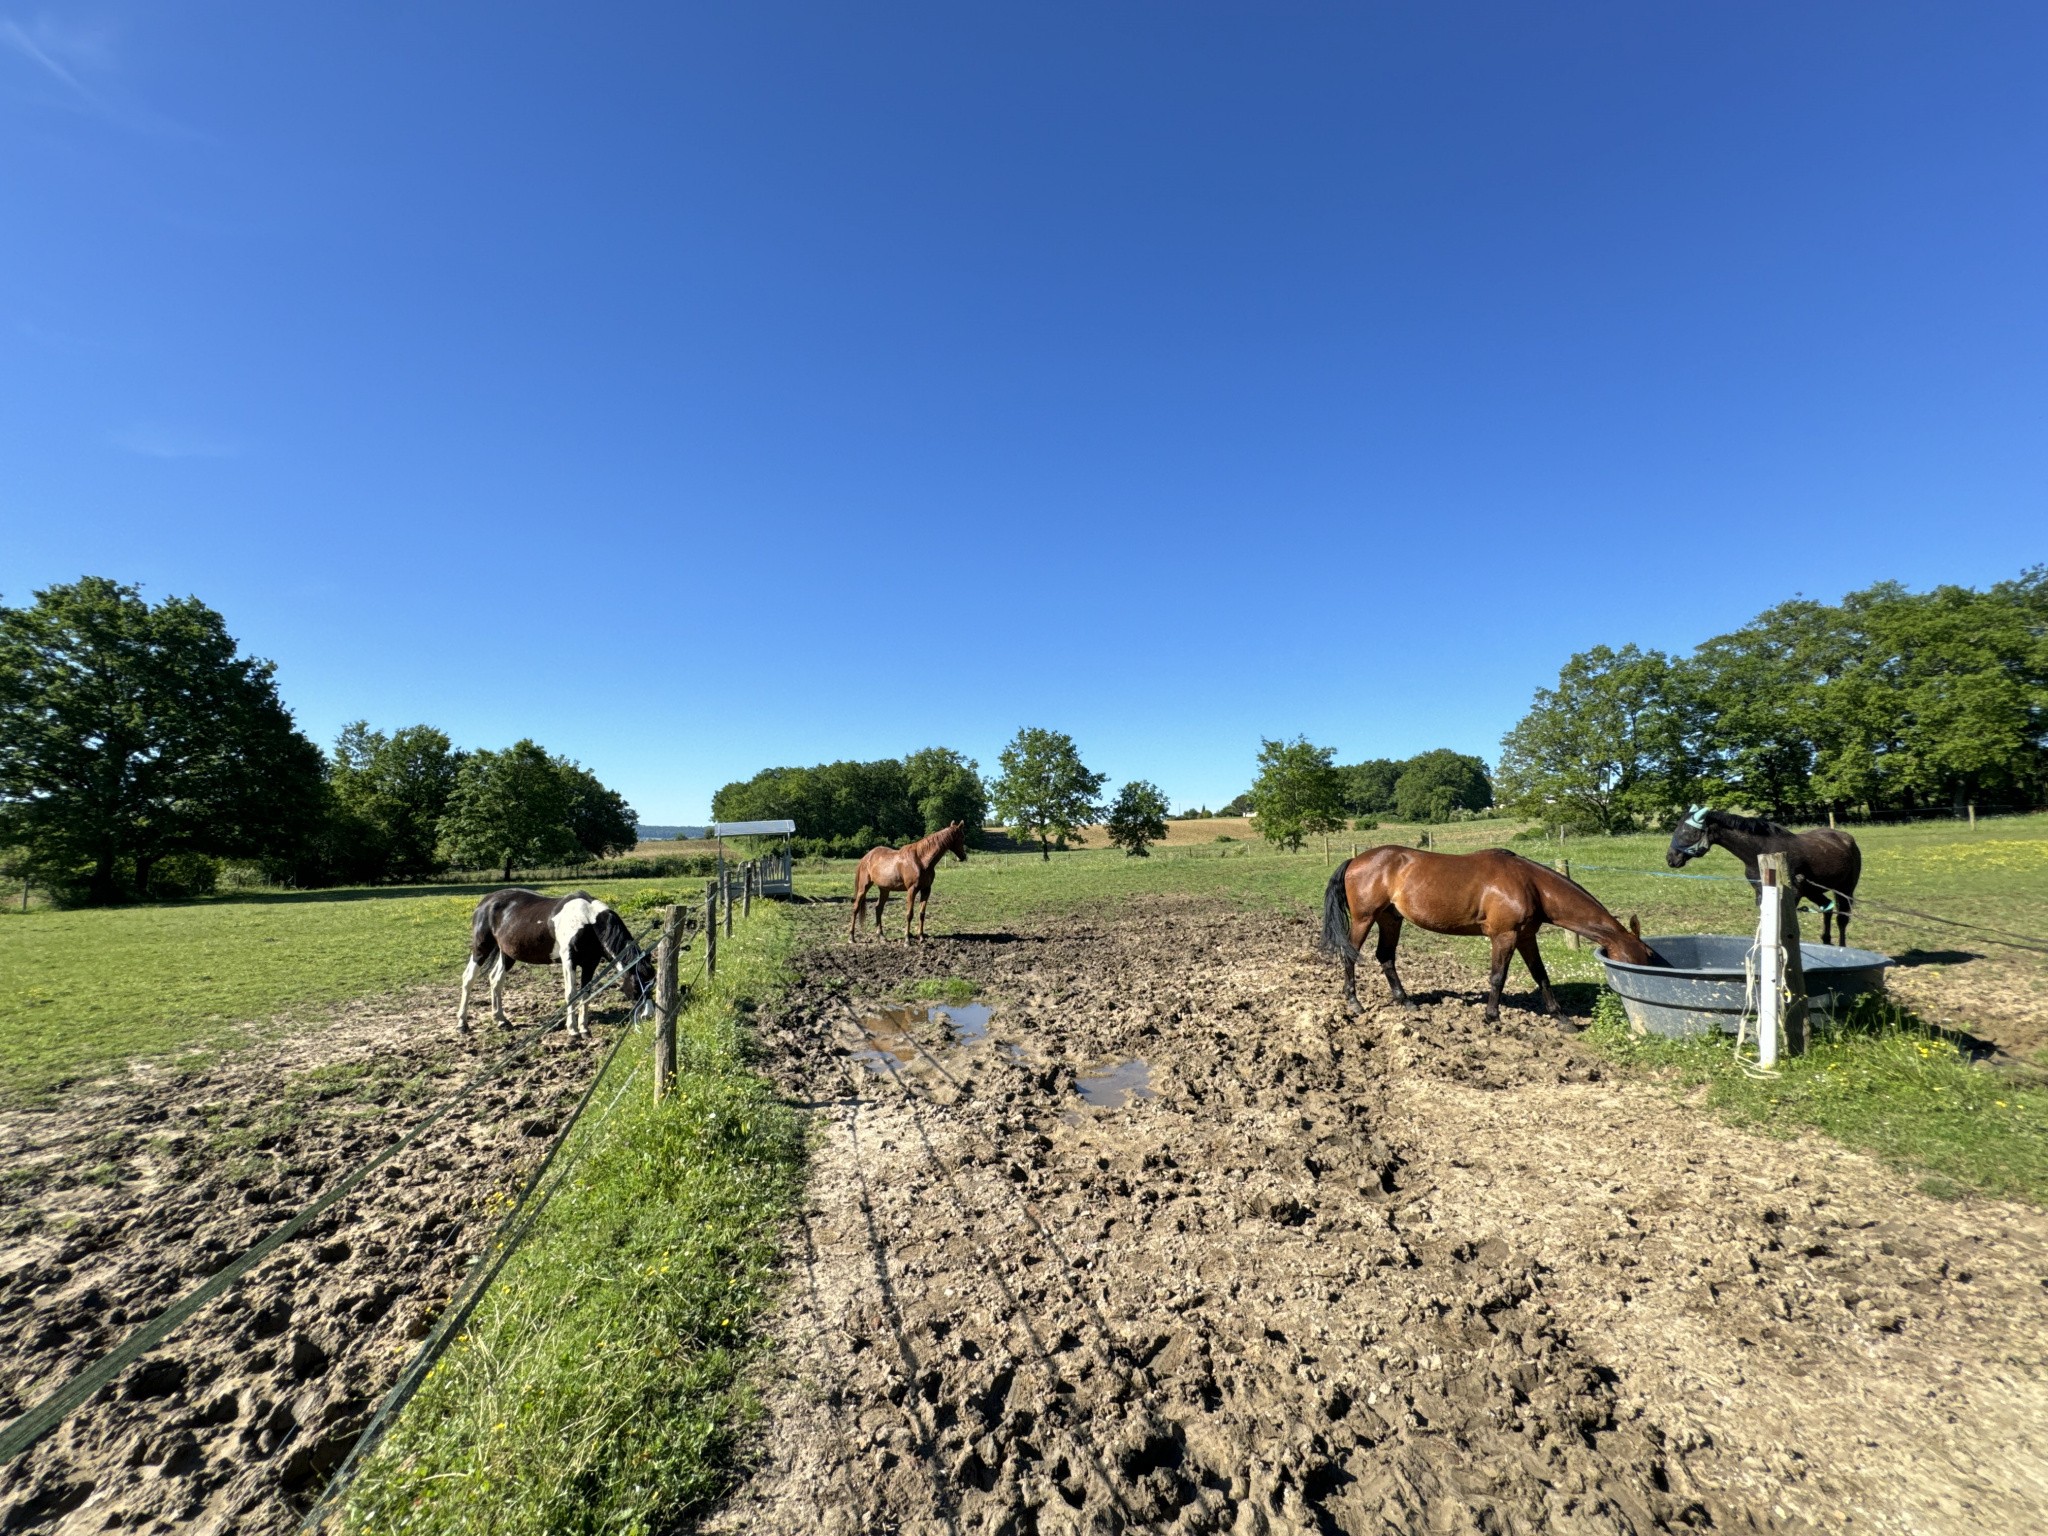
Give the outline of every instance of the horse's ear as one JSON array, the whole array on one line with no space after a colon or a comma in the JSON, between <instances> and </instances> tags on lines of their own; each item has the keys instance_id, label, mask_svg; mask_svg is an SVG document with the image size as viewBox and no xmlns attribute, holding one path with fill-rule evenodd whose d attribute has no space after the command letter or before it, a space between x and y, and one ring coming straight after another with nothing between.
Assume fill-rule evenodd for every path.
<instances>
[{"instance_id":1,"label":"horse's ear","mask_svg":"<svg viewBox=\"0 0 2048 1536\"><path fill-rule=\"evenodd\" d=\"M1632 913L1630 920L1629 927L1631 933L1639 942L1641 938L1641 932L1638 917Z\"/></svg>"}]
</instances>

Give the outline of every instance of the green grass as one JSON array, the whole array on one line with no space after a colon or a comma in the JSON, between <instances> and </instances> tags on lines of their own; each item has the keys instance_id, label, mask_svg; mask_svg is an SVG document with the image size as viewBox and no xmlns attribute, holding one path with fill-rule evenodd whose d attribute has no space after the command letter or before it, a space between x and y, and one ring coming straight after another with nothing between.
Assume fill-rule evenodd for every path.
<instances>
[{"instance_id":1,"label":"green grass","mask_svg":"<svg viewBox=\"0 0 2048 1536\"><path fill-rule=\"evenodd\" d=\"M979 990L977 984L966 978L921 978L906 988L907 996L913 1000L958 1005L970 1003Z\"/></svg>"},{"instance_id":2,"label":"green grass","mask_svg":"<svg viewBox=\"0 0 2048 1536\"><path fill-rule=\"evenodd\" d=\"M356 1481L347 1504L348 1528L362 1532L616 1533L670 1528L722 1492L733 1472L736 1435L756 1413L745 1368L763 1347L758 1323L776 1288L777 1237L803 1187L804 1135L799 1117L748 1069L743 1013L783 984L801 915L768 903L719 944L719 978L695 992L679 1023L680 1076L674 1098L653 1104L649 1071L624 1081L648 1055L644 1039L628 1040L578 1132L581 1162Z\"/></svg>"},{"instance_id":3,"label":"green grass","mask_svg":"<svg viewBox=\"0 0 2048 1536\"><path fill-rule=\"evenodd\" d=\"M246 1022L458 977L467 955L469 920L480 893L473 889L413 891L374 890L230 897L172 905L72 911L37 910L0 916L0 1099L45 1095L68 1081L117 1073L127 1062L193 1051L212 1053L249 1039ZM701 899L701 883L616 882L602 894L638 927L641 913L679 895Z\"/></svg>"},{"instance_id":4,"label":"green grass","mask_svg":"<svg viewBox=\"0 0 2048 1536\"><path fill-rule=\"evenodd\" d=\"M1950 1041L1895 1007L1878 1003L1842 1024L1819 1027L1805 1055L1781 1059L1776 1076L1755 1075L1738 1061L1727 1038L1668 1039L1633 1034L1618 997L1604 992L1586 1038L1608 1057L1671 1081L1683 1093L1703 1093L1705 1104L1728 1121L1782 1136L1812 1128L1892 1162L1928 1172L1922 1188L1945 1197L1964 1190L2048 1203L2048 1091L1972 1065Z\"/></svg>"}]
</instances>

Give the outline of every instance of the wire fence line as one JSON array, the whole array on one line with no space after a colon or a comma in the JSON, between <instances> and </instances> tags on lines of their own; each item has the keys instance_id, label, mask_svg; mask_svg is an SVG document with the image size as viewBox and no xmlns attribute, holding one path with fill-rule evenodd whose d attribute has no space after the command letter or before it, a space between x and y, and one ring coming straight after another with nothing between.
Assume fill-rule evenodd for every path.
<instances>
[{"instance_id":1,"label":"wire fence line","mask_svg":"<svg viewBox=\"0 0 2048 1536\"><path fill-rule=\"evenodd\" d=\"M548 1176L572 1138L595 1094L634 1032L630 1027L620 1033L543 1160L528 1177L517 1197L453 1294L435 1326L380 1401L371 1418L300 1523L301 1531L318 1531L337 1510L359 1467L375 1450L396 1416L426 1381L503 1268L535 1228L546 1207L590 1150L591 1137L583 1137L574 1155L564 1159L551 1181ZM642 1056L625 1076L595 1122L601 1125L638 1077L648 1057ZM704 972L702 962L685 989Z\"/></svg>"},{"instance_id":2,"label":"wire fence line","mask_svg":"<svg viewBox=\"0 0 2048 1536\"><path fill-rule=\"evenodd\" d=\"M631 953L604 962L546 1023L527 1032L458 1087L443 1103L369 1161L127 1335L121 1341L0 1428L0 1467L26 1452L94 1398L127 1367L162 1342L288 1242L360 1189L370 1176L419 1143L487 1085L501 1077L548 1033L566 1026L575 1010L621 987L668 923L659 917L633 936ZM583 1123L592 1098L628 1041L639 1032L628 1022L452 1297L433 1330L410 1359L306 1517L304 1530L324 1519L390 1421L422 1383L501 1270L533 1230L547 1204L579 1162L588 1144L566 1161L560 1156ZM672 1020L684 999L710 967L721 900L728 911L744 897L731 882L710 881L702 918L688 905L673 906L677 961L694 936L707 939L696 970L668 999ZM607 1116L646 1064L638 1061L606 1105Z\"/></svg>"},{"instance_id":3,"label":"wire fence line","mask_svg":"<svg viewBox=\"0 0 2048 1536\"><path fill-rule=\"evenodd\" d=\"M1854 915L1903 927L1914 926L1904 919L1935 924L1982 936L1982 942L2048 955L2048 940L1991 926L1888 903L1879 899L1841 890L1805 875L1797 879L1851 903ZM1571 862L1573 873L1583 870L1655 878L1742 885L1754 890L1758 884L1744 876L1694 874L1634 867Z\"/></svg>"}]
</instances>

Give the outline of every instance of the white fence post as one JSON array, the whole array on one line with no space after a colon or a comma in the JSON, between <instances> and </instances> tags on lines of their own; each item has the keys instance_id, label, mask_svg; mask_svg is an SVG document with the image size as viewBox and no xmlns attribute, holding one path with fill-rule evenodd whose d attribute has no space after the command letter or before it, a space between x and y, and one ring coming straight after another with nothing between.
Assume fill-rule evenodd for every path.
<instances>
[{"instance_id":1,"label":"white fence post","mask_svg":"<svg viewBox=\"0 0 2048 1536\"><path fill-rule=\"evenodd\" d=\"M1761 871L1760 907L1757 935L1759 962L1758 969L1759 1007L1758 1011L1759 1065L1765 1068L1774 1067L1778 1058L1783 987L1780 944L1782 887L1778 883L1778 870L1767 865Z\"/></svg>"}]
</instances>

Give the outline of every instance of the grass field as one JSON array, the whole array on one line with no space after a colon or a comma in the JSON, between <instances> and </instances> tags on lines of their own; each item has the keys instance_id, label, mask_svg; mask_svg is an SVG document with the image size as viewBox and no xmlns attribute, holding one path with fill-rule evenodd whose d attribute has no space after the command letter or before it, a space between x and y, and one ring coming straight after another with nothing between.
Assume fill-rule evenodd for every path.
<instances>
[{"instance_id":1,"label":"grass field","mask_svg":"<svg viewBox=\"0 0 2048 1536\"><path fill-rule=\"evenodd\" d=\"M109 1075L129 1061L224 1049L252 1038L248 1024L353 998L457 979L466 958L470 917L480 893L475 889L380 889L238 896L171 905L75 911L35 910L0 917L0 1100L44 1095L71 1080ZM701 897L701 883L607 882L601 895L631 920L663 901Z\"/></svg>"}]
</instances>

